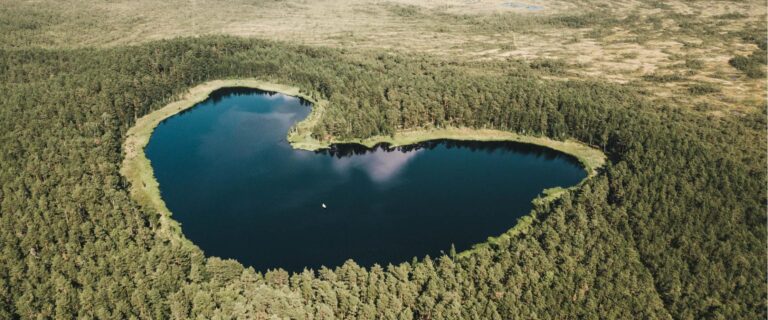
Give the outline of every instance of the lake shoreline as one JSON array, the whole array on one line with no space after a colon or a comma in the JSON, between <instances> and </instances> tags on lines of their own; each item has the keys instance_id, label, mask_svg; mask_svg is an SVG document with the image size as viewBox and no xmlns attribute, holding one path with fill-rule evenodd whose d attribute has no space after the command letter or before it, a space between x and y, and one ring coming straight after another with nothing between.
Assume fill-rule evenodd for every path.
<instances>
[{"instance_id":1,"label":"lake shoreline","mask_svg":"<svg viewBox=\"0 0 768 320\"><path fill-rule=\"evenodd\" d=\"M311 136L311 131L322 116L328 101L313 98L296 87L287 86L254 79L234 79L209 81L191 88L180 99L141 117L127 132L123 145L124 158L119 171L130 183L130 196L147 210L156 211L159 216L159 225L154 227L159 234L174 243L195 245L182 234L180 223L172 218L172 214L161 197L159 187L151 164L144 151L155 128L163 121L208 99L211 93L217 90L230 87L248 88L283 94L300 98L312 103L310 114L291 129L287 137L292 146L297 149L313 151L329 147L334 144L351 143L372 147L378 144L387 143L390 147L394 147L441 139L465 141L509 141L537 145L567 154L577 159L588 175L578 184L570 188L576 188L585 181L597 174L597 169L604 165L607 157L600 151L575 140L559 141L542 137L527 136L500 130L460 128L426 129L402 131L390 136L377 136L364 139L318 141ZM521 221L504 234L518 230L524 225L529 225L531 221ZM555 199L562 191L547 194L547 199ZM474 250L468 249L461 254L466 254ZM484 242L476 245L488 244ZM521 220L530 216L526 215Z\"/></svg>"},{"instance_id":2,"label":"lake shoreline","mask_svg":"<svg viewBox=\"0 0 768 320\"><path fill-rule=\"evenodd\" d=\"M316 106L323 108L326 102L317 100L301 92L298 88L276 84L255 79L230 79L209 81L191 88L178 100L139 118L126 134L122 147L124 157L120 167L120 173L127 179L130 184L129 194L143 208L157 212L159 216L159 226L155 226L157 233L175 243L195 245L183 236L180 223L172 218L172 214L161 197L158 183L155 177L151 164L144 151L155 128L163 121L175 115L193 107L209 98L210 94L219 89L230 87L239 87L255 89L298 97L313 103L312 113L315 113ZM307 119L313 116L310 114Z\"/></svg>"},{"instance_id":3,"label":"lake shoreline","mask_svg":"<svg viewBox=\"0 0 768 320\"><path fill-rule=\"evenodd\" d=\"M478 129L455 127L440 129L424 129L401 131L392 136L376 136L364 139L351 139L347 140L337 139L332 139L328 141L319 141L315 139L299 140L289 135L289 141L294 148L312 151L329 147L335 144L356 144L371 148L381 144L386 144L390 147L396 147L410 145L437 140L476 141L482 141L514 142L539 146L564 153L577 159L587 173L587 179L596 175L598 169L604 165L607 158L602 152L578 141L572 140L559 141L543 137L521 135L516 133L492 129Z\"/></svg>"}]
</instances>

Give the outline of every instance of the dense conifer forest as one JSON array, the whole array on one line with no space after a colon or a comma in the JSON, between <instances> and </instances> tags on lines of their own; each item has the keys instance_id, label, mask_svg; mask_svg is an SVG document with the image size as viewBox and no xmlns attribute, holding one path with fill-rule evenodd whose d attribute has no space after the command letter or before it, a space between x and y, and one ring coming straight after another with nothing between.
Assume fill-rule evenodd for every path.
<instances>
[{"instance_id":1,"label":"dense conifer forest","mask_svg":"<svg viewBox=\"0 0 768 320\"><path fill-rule=\"evenodd\" d=\"M651 103L642 91L627 86L584 80L553 81L537 64L509 61L462 62L428 56L328 49L219 36L158 41L140 45L110 48L54 49L25 48L0 50L0 318L5 319L176 319L281 318L304 319L632 319L766 319L766 110L730 117L709 116L678 107ZM559 139L574 138L603 150L611 159L598 175L552 202L537 201L529 223L467 254L450 253L437 257L418 257L409 263L363 268L351 261L335 269L308 270L294 275L279 269L261 273L233 261L204 256L195 246L158 236L158 215L150 208L142 207L129 197L127 182L119 173L124 135L136 119L178 98L188 88L210 79L252 77L299 87L312 96L330 101L327 111L312 133L318 138L357 138L392 134L401 129L455 127L492 128Z\"/></svg>"}]
</instances>

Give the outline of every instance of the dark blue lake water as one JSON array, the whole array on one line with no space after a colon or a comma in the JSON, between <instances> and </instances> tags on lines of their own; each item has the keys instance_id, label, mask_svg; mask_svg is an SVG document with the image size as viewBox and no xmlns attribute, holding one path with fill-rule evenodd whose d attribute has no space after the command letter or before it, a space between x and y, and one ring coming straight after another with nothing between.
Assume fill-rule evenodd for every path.
<instances>
[{"instance_id":1,"label":"dark blue lake water","mask_svg":"<svg viewBox=\"0 0 768 320\"><path fill-rule=\"evenodd\" d=\"M507 142L478 142L432 141L391 150L380 146L372 150L356 145L336 145L331 149L318 152L294 150L285 139L289 128L309 114L311 106L297 98L250 89L232 88L217 91L197 106L166 120L156 128L146 149L163 197L174 218L182 224L183 233L209 255L233 259L262 271L278 267L298 272L305 267L338 266L351 259L364 266L402 262L427 255L435 256L455 245L459 252L513 227L518 218L529 213L532 200L546 188L575 185L587 174L571 156L537 146Z\"/></svg>"}]
</instances>

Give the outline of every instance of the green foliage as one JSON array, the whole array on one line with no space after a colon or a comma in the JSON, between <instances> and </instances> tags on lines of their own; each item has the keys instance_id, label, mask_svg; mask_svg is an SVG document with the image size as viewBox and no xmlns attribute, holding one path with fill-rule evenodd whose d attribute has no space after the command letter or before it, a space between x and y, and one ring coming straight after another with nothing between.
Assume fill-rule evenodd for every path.
<instances>
[{"instance_id":1,"label":"green foliage","mask_svg":"<svg viewBox=\"0 0 768 320\"><path fill-rule=\"evenodd\" d=\"M21 47L30 45L34 43L40 43L41 33L44 28L53 24L62 22L62 20L57 14L49 12L41 12L31 8L11 8L3 5L0 9L0 31L0 47Z\"/></svg>"},{"instance_id":2,"label":"green foliage","mask_svg":"<svg viewBox=\"0 0 768 320\"><path fill-rule=\"evenodd\" d=\"M616 24L620 21L612 16L608 11L598 10L594 11L588 11L585 13L578 14L557 16L552 18L553 22L564 27L573 28L582 28L598 26L607 26Z\"/></svg>"},{"instance_id":3,"label":"green foliage","mask_svg":"<svg viewBox=\"0 0 768 320\"><path fill-rule=\"evenodd\" d=\"M729 60L729 64L735 68L745 73L748 77L756 79L761 79L766 77L766 62L768 53L764 50L756 50L748 56L737 55Z\"/></svg>"},{"instance_id":4,"label":"green foliage","mask_svg":"<svg viewBox=\"0 0 768 320\"><path fill-rule=\"evenodd\" d=\"M737 20L747 18L748 16L742 13L738 12L730 12L728 13L722 14L714 16L713 17L713 18L718 19Z\"/></svg>"},{"instance_id":5,"label":"green foliage","mask_svg":"<svg viewBox=\"0 0 768 320\"><path fill-rule=\"evenodd\" d=\"M766 68L768 68L768 39L768 35L766 35L766 29L762 28L756 28L741 32L742 40L755 43L759 48L747 56L737 55L733 58L729 60L729 64L735 68L745 73L749 78L760 79L764 79L766 76Z\"/></svg>"},{"instance_id":6,"label":"green foliage","mask_svg":"<svg viewBox=\"0 0 768 320\"><path fill-rule=\"evenodd\" d=\"M766 174L764 149L749 146L765 144L765 113L714 120L675 108L650 105L630 87L583 81L556 81L539 78L528 65L503 62L458 63L421 55L408 56L324 49L226 37L164 40L133 47L73 50L19 49L0 50L0 271L0 318L186 318L401 319L623 318L665 319L678 318L765 319L766 209ZM200 249L159 236L157 214L134 203L118 170L125 133L135 119L167 104L190 86L212 79L250 77L301 87L309 95L330 101L314 135L359 138L393 133L400 129L457 126L500 129L527 134L577 139L605 150L612 160L601 173L575 190L564 190L554 202L537 202L524 231L511 233L466 254L421 258L411 263L363 268L350 261L340 267L289 274L281 269L259 273L234 261L204 257Z\"/></svg>"},{"instance_id":7,"label":"green foliage","mask_svg":"<svg viewBox=\"0 0 768 320\"><path fill-rule=\"evenodd\" d=\"M704 65L702 61L698 59L691 58L687 58L685 61L684 66L689 69L694 70L698 70L702 69Z\"/></svg>"},{"instance_id":8,"label":"green foliage","mask_svg":"<svg viewBox=\"0 0 768 320\"><path fill-rule=\"evenodd\" d=\"M419 6L411 5L388 4L385 8L393 14L397 16L408 18L415 18L423 16L422 10Z\"/></svg>"},{"instance_id":9,"label":"green foliage","mask_svg":"<svg viewBox=\"0 0 768 320\"><path fill-rule=\"evenodd\" d=\"M566 70L567 64L564 60L560 59L536 59L528 63L532 69L536 69L544 71L553 74L563 74Z\"/></svg>"},{"instance_id":10,"label":"green foliage","mask_svg":"<svg viewBox=\"0 0 768 320\"><path fill-rule=\"evenodd\" d=\"M668 82L673 82L687 80L684 76L679 73L661 73L655 72L655 73L644 75L643 78L644 80L654 82L659 82L663 83Z\"/></svg>"},{"instance_id":11,"label":"green foliage","mask_svg":"<svg viewBox=\"0 0 768 320\"><path fill-rule=\"evenodd\" d=\"M711 83L695 83L688 86L688 91L690 94L697 95L701 95L720 92L721 90L720 88L715 85Z\"/></svg>"}]
</instances>

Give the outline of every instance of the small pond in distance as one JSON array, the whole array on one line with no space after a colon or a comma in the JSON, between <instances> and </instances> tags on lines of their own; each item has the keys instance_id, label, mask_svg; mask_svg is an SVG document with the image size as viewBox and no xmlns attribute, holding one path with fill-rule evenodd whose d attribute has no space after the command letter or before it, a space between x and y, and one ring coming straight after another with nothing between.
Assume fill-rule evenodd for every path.
<instances>
[{"instance_id":1,"label":"small pond in distance","mask_svg":"<svg viewBox=\"0 0 768 320\"><path fill-rule=\"evenodd\" d=\"M529 213L532 200L546 188L575 185L587 175L573 157L542 147L510 142L484 142L432 141L392 150L382 147L371 150L357 145L336 145L331 149L317 152L294 150L285 139L289 128L309 114L311 106L298 98L243 88L229 88L215 91L208 100L161 123L155 130L145 151L152 164L164 201L182 227L183 233L208 255L235 259L260 271L280 267L290 271L300 271L304 268L336 267L351 259L364 266L393 264L447 251L453 243L459 252L513 227L518 218Z\"/></svg>"}]
</instances>

